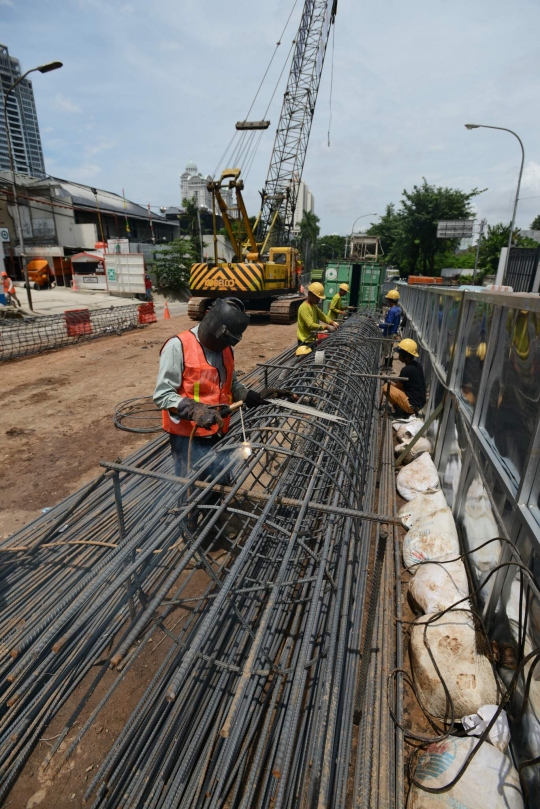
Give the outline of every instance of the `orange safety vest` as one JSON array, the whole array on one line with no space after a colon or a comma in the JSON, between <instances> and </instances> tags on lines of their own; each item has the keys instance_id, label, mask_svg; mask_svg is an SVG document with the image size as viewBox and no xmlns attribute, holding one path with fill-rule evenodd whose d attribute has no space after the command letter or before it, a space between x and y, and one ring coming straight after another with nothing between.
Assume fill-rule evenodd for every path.
<instances>
[{"instance_id":1,"label":"orange safety vest","mask_svg":"<svg viewBox=\"0 0 540 809\"><path fill-rule=\"evenodd\" d=\"M11 294L15 292L15 288L11 278L7 277L8 278L4 277L3 279L3 283L4 293L7 294Z\"/></svg>"},{"instance_id":2,"label":"orange safety vest","mask_svg":"<svg viewBox=\"0 0 540 809\"><path fill-rule=\"evenodd\" d=\"M232 383L234 368L234 359L231 347L226 347L222 354L226 373L226 378L222 387L220 383L219 371L208 363L201 345L193 332L188 330L177 335L182 344L184 361L184 367L181 384L178 390L178 395L184 398L189 398L208 405L228 405L232 403ZM162 426L165 431L177 435L190 436L196 423L186 419L175 419L166 409L162 411ZM218 425L213 425L210 429L196 428L195 435L201 437L214 435L218 430ZM230 416L224 418L222 432L225 433L229 430Z\"/></svg>"}]
</instances>

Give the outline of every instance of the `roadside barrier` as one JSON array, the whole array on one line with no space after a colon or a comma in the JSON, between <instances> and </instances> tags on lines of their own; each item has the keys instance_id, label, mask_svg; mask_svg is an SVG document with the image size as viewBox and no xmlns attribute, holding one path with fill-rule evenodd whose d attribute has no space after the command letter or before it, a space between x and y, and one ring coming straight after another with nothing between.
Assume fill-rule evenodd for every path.
<instances>
[{"instance_id":1,"label":"roadside barrier","mask_svg":"<svg viewBox=\"0 0 540 809\"><path fill-rule=\"evenodd\" d=\"M85 309L67 311L62 314L26 318L22 320L4 320L0 322L0 362L21 357L35 354L73 344L93 338L122 332L133 329L152 321L149 317L140 318L140 308L137 304L125 306L91 310Z\"/></svg>"}]
</instances>

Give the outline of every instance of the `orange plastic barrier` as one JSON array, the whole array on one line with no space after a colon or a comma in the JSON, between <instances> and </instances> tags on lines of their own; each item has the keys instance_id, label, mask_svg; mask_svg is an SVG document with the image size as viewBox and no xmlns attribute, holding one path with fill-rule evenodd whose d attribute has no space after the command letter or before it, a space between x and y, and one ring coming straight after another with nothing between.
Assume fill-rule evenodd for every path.
<instances>
[{"instance_id":1,"label":"orange plastic barrier","mask_svg":"<svg viewBox=\"0 0 540 809\"><path fill-rule=\"evenodd\" d=\"M408 276L408 284L442 284L443 282L442 277L415 276Z\"/></svg>"},{"instance_id":2,"label":"orange plastic barrier","mask_svg":"<svg viewBox=\"0 0 540 809\"><path fill-rule=\"evenodd\" d=\"M144 324L153 323L157 322L157 318L154 309L154 302L149 302L138 305L138 324Z\"/></svg>"},{"instance_id":3,"label":"orange plastic barrier","mask_svg":"<svg viewBox=\"0 0 540 809\"><path fill-rule=\"evenodd\" d=\"M92 325L90 319L90 310L86 309L79 309L77 310L69 310L64 312L64 318L68 336L78 336L93 333Z\"/></svg>"}]
</instances>

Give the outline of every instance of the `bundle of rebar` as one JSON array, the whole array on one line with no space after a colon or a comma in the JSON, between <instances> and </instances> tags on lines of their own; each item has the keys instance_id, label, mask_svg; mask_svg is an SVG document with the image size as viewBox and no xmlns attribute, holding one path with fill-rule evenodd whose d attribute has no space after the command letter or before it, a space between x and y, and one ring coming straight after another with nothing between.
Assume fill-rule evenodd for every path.
<instances>
[{"instance_id":1,"label":"bundle of rebar","mask_svg":"<svg viewBox=\"0 0 540 809\"><path fill-rule=\"evenodd\" d=\"M23 319L3 320L0 329L0 361L40 353L97 337L121 333L136 328L140 325L138 314L139 306L135 304L101 309L69 310L62 314L28 317Z\"/></svg>"},{"instance_id":2,"label":"bundle of rebar","mask_svg":"<svg viewBox=\"0 0 540 809\"><path fill-rule=\"evenodd\" d=\"M111 644L123 622L128 621L140 605L141 591L132 592L128 584L118 590L94 618L87 637L72 636L61 653L53 649L49 639L67 614L70 620L84 612L84 604L95 590L114 580L118 567L126 564L124 557L138 559L148 536L165 520L175 540L179 535L176 516L167 516L168 509L178 502L178 484L147 477L106 472L15 534L0 541L0 578L2 585L2 609L0 613L0 670L2 674L0 728L0 799L6 794L33 748L43 729ZM131 456L127 464L155 474L171 476L173 471L167 437L161 436ZM157 587L166 570L161 553L148 554L137 570L138 581L144 580L148 592ZM277 369L258 369L244 377L248 384L259 388L278 379L280 365L290 363L295 350L287 350L276 359ZM128 552L119 560L126 536L137 530L140 543L132 536ZM107 656L98 674L102 678L107 668Z\"/></svg>"},{"instance_id":3,"label":"bundle of rebar","mask_svg":"<svg viewBox=\"0 0 540 809\"><path fill-rule=\"evenodd\" d=\"M375 486L377 379L361 374L375 374L380 354L376 324L367 316L350 317L324 344L324 356L312 354L298 363L292 350L247 380L251 385L274 384L292 391L301 403L344 420L335 422L268 403L235 420L229 434L181 482L171 475L165 440L159 438L125 464L109 464L105 476L80 502L74 494L62 510L9 541L15 561L5 561L6 601L11 607L4 619L2 667L10 681L1 700L7 707L0 726L0 763L4 796L44 727L96 663L96 673L48 755L49 767L59 770L150 643L162 648L158 669L89 786L86 798L96 807L279 807L344 806L350 784L357 679L374 514L370 514ZM106 675L110 686L90 713L86 702ZM80 716L85 720L66 749L60 746Z\"/></svg>"}]
</instances>

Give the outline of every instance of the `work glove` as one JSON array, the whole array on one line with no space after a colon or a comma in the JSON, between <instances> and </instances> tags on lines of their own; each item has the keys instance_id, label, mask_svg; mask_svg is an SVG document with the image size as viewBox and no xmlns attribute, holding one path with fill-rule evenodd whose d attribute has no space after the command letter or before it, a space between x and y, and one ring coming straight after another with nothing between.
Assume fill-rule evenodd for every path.
<instances>
[{"instance_id":1,"label":"work glove","mask_svg":"<svg viewBox=\"0 0 540 809\"><path fill-rule=\"evenodd\" d=\"M211 408L202 403L193 401L188 408L187 418L195 423L199 427L205 429L209 429L216 424L221 428L223 425L223 421L217 408Z\"/></svg>"},{"instance_id":2,"label":"work glove","mask_svg":"<svg viewBox=\"0 0 540 809\"><path fill-rule=\"evenodd\" d=\"M263 390L261 394L263 399L281 398L286 399L290 401L296 401L299 397L290 390L273 387L270 387Z\"/></svg>"},{"instance_id":3,"label":"work glove","mask_svg":"<svg viewBox=\"0 0 540 809\"><path fill-rule=\"evenodd\" d=\"M253 390L248 390L246 398L245 403L248 408L255 408L265 404L265 400L260 394Z\"/></svg>"}]
</instances>

